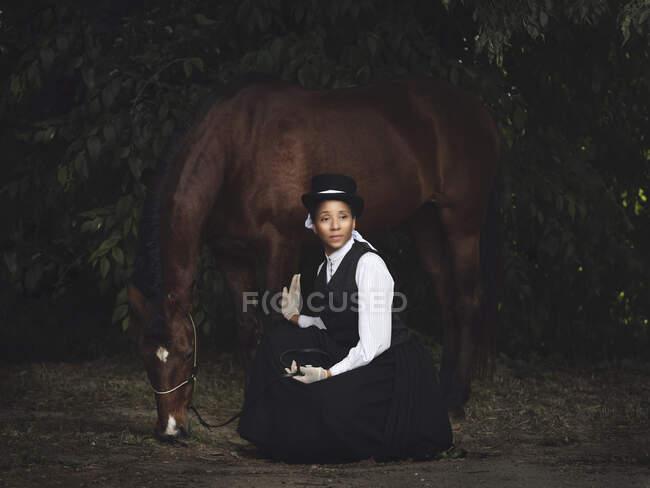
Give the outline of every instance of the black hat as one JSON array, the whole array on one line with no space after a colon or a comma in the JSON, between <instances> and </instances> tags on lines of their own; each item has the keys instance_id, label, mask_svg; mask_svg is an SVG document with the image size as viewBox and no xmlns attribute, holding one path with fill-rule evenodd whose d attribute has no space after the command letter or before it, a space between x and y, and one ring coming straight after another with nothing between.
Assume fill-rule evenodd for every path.
<instances>
[{"instance_id":1,"label":"black hat","mask_svg":"<svg viewBox=\"0 0 650 488\"><path fill-rule=\"evenodd\" d=\"M364 202L362 198L356 194L356 182L350 177L340 174L320 174L313 177L311 183L311 189L310 193L302 195L302 202L309 211L311 213L318 203L327 200L340 200L349 204L352 210L353 216L360 216L364 207Z\"/></svg>"}]
</instances>

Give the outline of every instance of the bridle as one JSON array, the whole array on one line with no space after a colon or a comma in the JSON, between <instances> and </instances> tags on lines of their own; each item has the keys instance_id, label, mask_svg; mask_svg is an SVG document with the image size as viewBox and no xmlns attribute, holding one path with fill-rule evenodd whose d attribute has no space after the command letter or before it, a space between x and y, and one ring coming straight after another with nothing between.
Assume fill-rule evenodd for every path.
<instances>
[{"instance_id":1,"label":"bridle","mask_svg":"<svg viewBox=\"0 0 650 488\"><path fill-rule=\"evenodd\" d=\"M197 334L196 327L190 312L184 311L186 313L193 328L194 340L193 362L193 366L192 371L190 376L176 386L170 389L162 391L157 390L152 386L154 393L158 395L165 395L173 392L188 384L194 384L197 380ZM170 293L169 298L178 306L174 298Z\"/></svg>"},{"instance_id":2,"label":"bridle","mask_svg":"<svg viewBox=\"0 0 650 488\"><path fill-rule=\"evenodd\" d=\"M181 308L188 317L193 329L194 340L193 363L192 371L190 376L176 386L167 390L161 391L157 390L152 386L154 393L158 395L165 395L173 392L189 384L195 384L197 381L197 369L198 371L197 362L197 332L195 323L190 312L185 310L177 303L173 294L169 294L168 297L177 307ZM213 426L204 421L199 413L191 403L188 407L188 409L193 411L197 416L200 423L209 429Z\"/></svg>"},{"instance_id":3,"label":"bridle","mask_svg":"<svg viewBox=\"0 0 650 488\"><path fill-rule=\"evenodd\" d=\"M193 328L194 340L193 363L192 371L190 376L176 386L167 390L161 391L157 390L152 386L154 393L158 395L165 395L173 392L188 384L194 384L197 380L197 335L196 326L190 312L185 310L175 301L175 297L169 293L168 298L186 313ZM226 425L234 420L241 415L243 409L235 415L223 423L216 425L211 425L204 421L199 413L194 406L190 404L188 408L196 414L199 421L202 425L209 429ZM284 351L280 358L281 363L284 364L284 356L290 353L319 353L326 357L328 361L331 361L328 353L319 349L313 348L305 348L303 349L293 349ZM280 379L295 376L301 373L284 373L273 380L262 389L262 394L270 384ZM261 397L261 394L250 402L253 403Z\"/></svg>"}]
</instances>

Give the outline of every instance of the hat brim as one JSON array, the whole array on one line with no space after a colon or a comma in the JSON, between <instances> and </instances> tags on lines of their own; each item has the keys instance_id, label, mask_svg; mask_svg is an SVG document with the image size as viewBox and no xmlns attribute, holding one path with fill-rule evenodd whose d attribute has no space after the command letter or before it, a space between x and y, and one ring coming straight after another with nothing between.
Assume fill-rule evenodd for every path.
<instances>
[{"instance_id":1,"label":"hat brim","mask_svg":"<svg viewBox=\"0 0 650 488\"><path fill-rule=\"evenodd\" d=\"M331 193L325 194L310 193L302 195L302 202L310 213L320 202L328 200L336 200L343 201L350 206L355 217L360 216L364 208L364 201L360 196L353 194L343 194Z\"/></svg>"}]
</instances>

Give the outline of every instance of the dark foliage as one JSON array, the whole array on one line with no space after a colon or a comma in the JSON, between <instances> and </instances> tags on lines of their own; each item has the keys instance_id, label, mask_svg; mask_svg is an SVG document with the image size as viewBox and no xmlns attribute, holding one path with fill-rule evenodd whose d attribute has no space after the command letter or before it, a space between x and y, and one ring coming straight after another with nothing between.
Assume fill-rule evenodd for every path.
<instances>
[{"instance_id":1,"label":"dark foliage","mask_svg":"<svg viewBox=\"0 0 650 488\"><path fill-rule=\"evenodd\" d=\"M316 89L358 85L415 73L446 79L477 92L498 121L504 155L497 190L505 270L499 314L500 324L499 349L509 355L557 355L606 359L643 354L648 345L648 249L650 245L647 204L648 170L648 2L595 0L585 2L444 0L430 1L273 0L149 2L44 0L5 3L0 14L0 136L4 163L0 183L1 252L0 275L0 341L27 356L44 351L28 347L36 336L59 341L61 350L77 355L105 354L120 343L120 327L128 328L125 284L134 271L141 285L160 275L136 256L137 242L156 234L155 199L146 200L145 182L176 149L168 144L188 129L210 94L247 72L260 71ZM401 288L409 296L408 323L439 341L441 335L431 283L417 267L408 238L398 231L380 238ZM208 251L203 253L198 276L196 321L213 344L229 349L233 335L233 306Z\"/></svg>"}]
</instances>

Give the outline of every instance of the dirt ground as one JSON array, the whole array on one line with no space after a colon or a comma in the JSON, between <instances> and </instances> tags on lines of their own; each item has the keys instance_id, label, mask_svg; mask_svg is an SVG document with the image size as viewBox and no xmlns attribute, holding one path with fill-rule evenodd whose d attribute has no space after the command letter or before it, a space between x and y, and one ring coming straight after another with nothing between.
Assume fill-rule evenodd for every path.
<instances>
[{"instance_id":1,"label":"dirt ground","mask_svg":"<svg viewBox=\"0 0 650 488\"><path fill-rule=\"evenodd\" d=\"M380 486L591 487L650 487L650 366L628 363L586 368L567 368L500 361L493 382L475 382L465 421L455 428L455 447L436 461L378 463L373 460L341 465L290 465L258 458L255 448L237 436L234 423L210 432L193 421L191 438L180 445L159 444L152 436L156 413L154 399L140 362L128 357L81 363L37 363L18 365L0 365L0 483L2 487L44 486L141 487L190 486L275 487L310 486L335 487ZM243 378L229 354L202 359L195 401L205 419L213 423L224 421L239 410L243 396Z\"/></svg>"}]
</instances>

